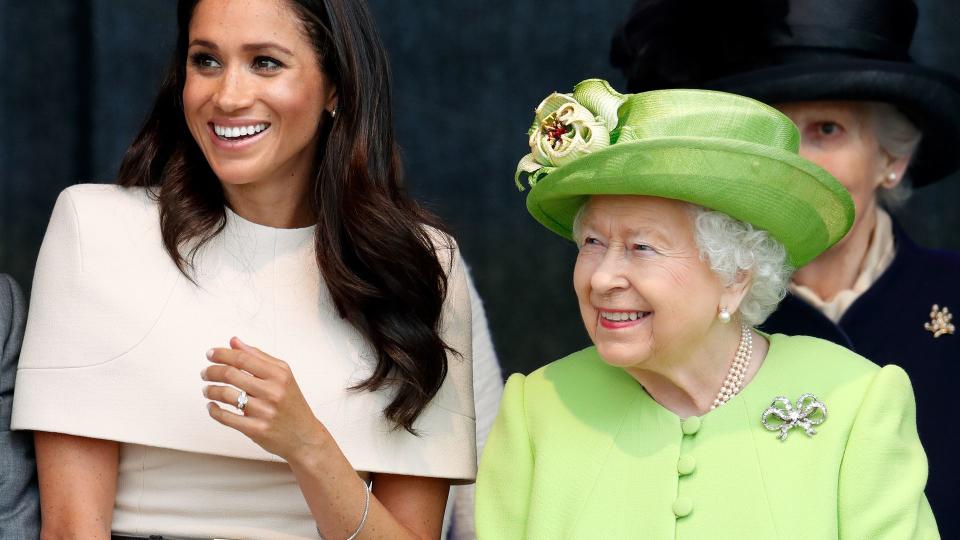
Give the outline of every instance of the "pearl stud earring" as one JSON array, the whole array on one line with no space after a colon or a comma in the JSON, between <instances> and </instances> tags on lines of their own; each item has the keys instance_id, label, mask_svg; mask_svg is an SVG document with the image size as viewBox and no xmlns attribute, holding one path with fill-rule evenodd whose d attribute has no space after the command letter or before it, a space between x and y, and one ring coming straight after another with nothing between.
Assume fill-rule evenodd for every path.
<instances>
[{"instance_id":1,"label":"pearl stud earring","mask_svg":"<svg viewBox=\"0 0 960 540\"><path fill-rule=\"evenodd\" d=\"M335 107L329 111L332 118L335 118L337 113L337 111Z\"/></svg>"},{"instance_id":2,"label":"pearl stud earring","mask_svg":"<svg viewBox=\"0 0 960 540\"><path fill-rule=\"evenodd\" d=\"M895 181L897 178L897 174L894 172L890 172L887 177L889 181Z\"/></svg>"},{"instance_id":3,"label":"pearl stud earring","mask_svg":"<svg viewBox=\"0 0 960 540\"><path fill-rule=\"evenodd\" d=\"M721 307L721 308L718 314L718 318L721 323L725 324L729 323L731 319L731 315L729 311L728 311L726 307Z\"/></svg>"}]
</instances>

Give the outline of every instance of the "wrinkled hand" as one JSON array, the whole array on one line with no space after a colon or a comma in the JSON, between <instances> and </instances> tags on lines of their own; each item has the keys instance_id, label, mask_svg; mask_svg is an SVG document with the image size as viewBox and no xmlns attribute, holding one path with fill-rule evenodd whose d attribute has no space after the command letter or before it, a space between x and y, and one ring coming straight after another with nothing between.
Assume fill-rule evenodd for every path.
<instances>
[{"instance_id":1,"label":"wrinkled hand","mask_svg":"<svg viewBox=\"0 0 960 540\"><path fill-rule=\"evenodd\" d=\"M213 419L244 434L267 451L283 458L289 462L305 454L321 449L331 438L325 427L313 414L300 389L289 366L284 362L242 342L238 337L230 340L230 348L213 348L206 355L213 365L206 367L200 375L203 380L213 383L204 386L203 395L212 401L208 405L208 412ZM235 413L220 406L217 402L236 408L241 389L247 393L248 401L242 411Z\"/></svg>"}]
</instances>

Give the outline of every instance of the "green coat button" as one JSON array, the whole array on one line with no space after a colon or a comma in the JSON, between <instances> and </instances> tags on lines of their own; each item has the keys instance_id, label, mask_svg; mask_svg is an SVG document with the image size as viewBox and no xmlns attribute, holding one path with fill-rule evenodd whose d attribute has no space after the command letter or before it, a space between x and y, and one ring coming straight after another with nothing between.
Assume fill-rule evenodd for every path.
<instances>
[{"instance_id":1,"label":"green coat button","mask_svg":"<svg viewBox=\"0 0 960 540\"><path fill-rule=\"evenodd\" d=\"M693 435L697 433L700 428L701 424L700 417L692 416L683 421L682 426L682 431L684 435Z\"/></svg>"},{"instance_id":2,"label":"green coat button","mask_svg":"<svg viewBox=\"0 0 960 540\"><path fill-rule=\"evenodd\" d=\"M696 467L696 461L694 457L690 455L683 455L679 457L677 469L680 475L688 475L693 473Z\"/></svg>"},{"instance_id":3,"label":"green coat button","mask_svg":"<svg viewBox=\"0 0 960 540\"><path fill-rule=\"evenodd\" d=\"M673 505L673 510L676 517L681 518L688 516L692 512L693 508L693 503L689 498L685 497L678 497Z\"/></svg>"}]
</instances>

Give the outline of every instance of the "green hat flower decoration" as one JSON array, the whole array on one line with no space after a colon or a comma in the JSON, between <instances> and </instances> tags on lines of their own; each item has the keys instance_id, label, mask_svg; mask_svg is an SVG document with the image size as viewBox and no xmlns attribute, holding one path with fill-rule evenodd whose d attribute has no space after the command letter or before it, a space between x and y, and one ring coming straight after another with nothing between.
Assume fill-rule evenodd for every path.
<instances>
[{"instance_id":1,"label":"green hat flower decoration","mask_svg":"<svg viewBox=\"0 0 960 540\"><path fill-rule=\"evenodd\" d=\"M611 144L611 134L617 126L618 118L617 111L626 98L613 89L606 80L590 79L577 84L572 94L553 93L543 100L535 109L535 120L529 131L529 145L532 151L520 160L515 175L515 182L520 192L525 189L519 178L526 173L531 188L544 175L585 155L607 147Z\"/></svg>"},{"instance_id":2,"label":"green hat flower decoration","mask_svg":"<svg viewBox=\"0 0 960 540\"><path fill-rule=\"evenodd\" d=\"M778 110L752 99L723 92L687 89L672 89L620 95L604 80L590 79L577 84L571 94L552 93L538 105L529 135L530 152L519 161L514 179L519 190L525 189L520 177L526 175L530 190L526 198L527 209L536 220L560 236L573 240L573 223L580 208L593 195L639 195L680 200L721 212L766 231L783 244L794 267L801 267L841 239L853 224L854 206L847 190L826 171L798 155L800 135L795 125Z\"/></svg>"}]
</instances>

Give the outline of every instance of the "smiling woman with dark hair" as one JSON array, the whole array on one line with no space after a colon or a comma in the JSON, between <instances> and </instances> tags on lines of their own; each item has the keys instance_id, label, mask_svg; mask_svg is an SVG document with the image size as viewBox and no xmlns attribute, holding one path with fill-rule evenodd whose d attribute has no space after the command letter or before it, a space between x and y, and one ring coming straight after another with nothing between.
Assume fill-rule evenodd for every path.
<instances>
[{"instance_id":1,"label":"smiling woman with dark hair","mask_svg":"<svg viewBox=\"0 0 960 540\"><path fill-rule=\"evenodd\" d=\"M174 61L146 124L124 157L117 186L77 185L60 195L42 247L18 382L14 427L35 430L44 538L172 537L179 538L427 538L438 537L449 483L470 481L475 473L474 417L471 382L470 302L463 265L454 243L436 220L405 195L393 133L386 60L367 6L359 0L181 0L178 9L179 33Z\"/></svg>"}]
</instances>

